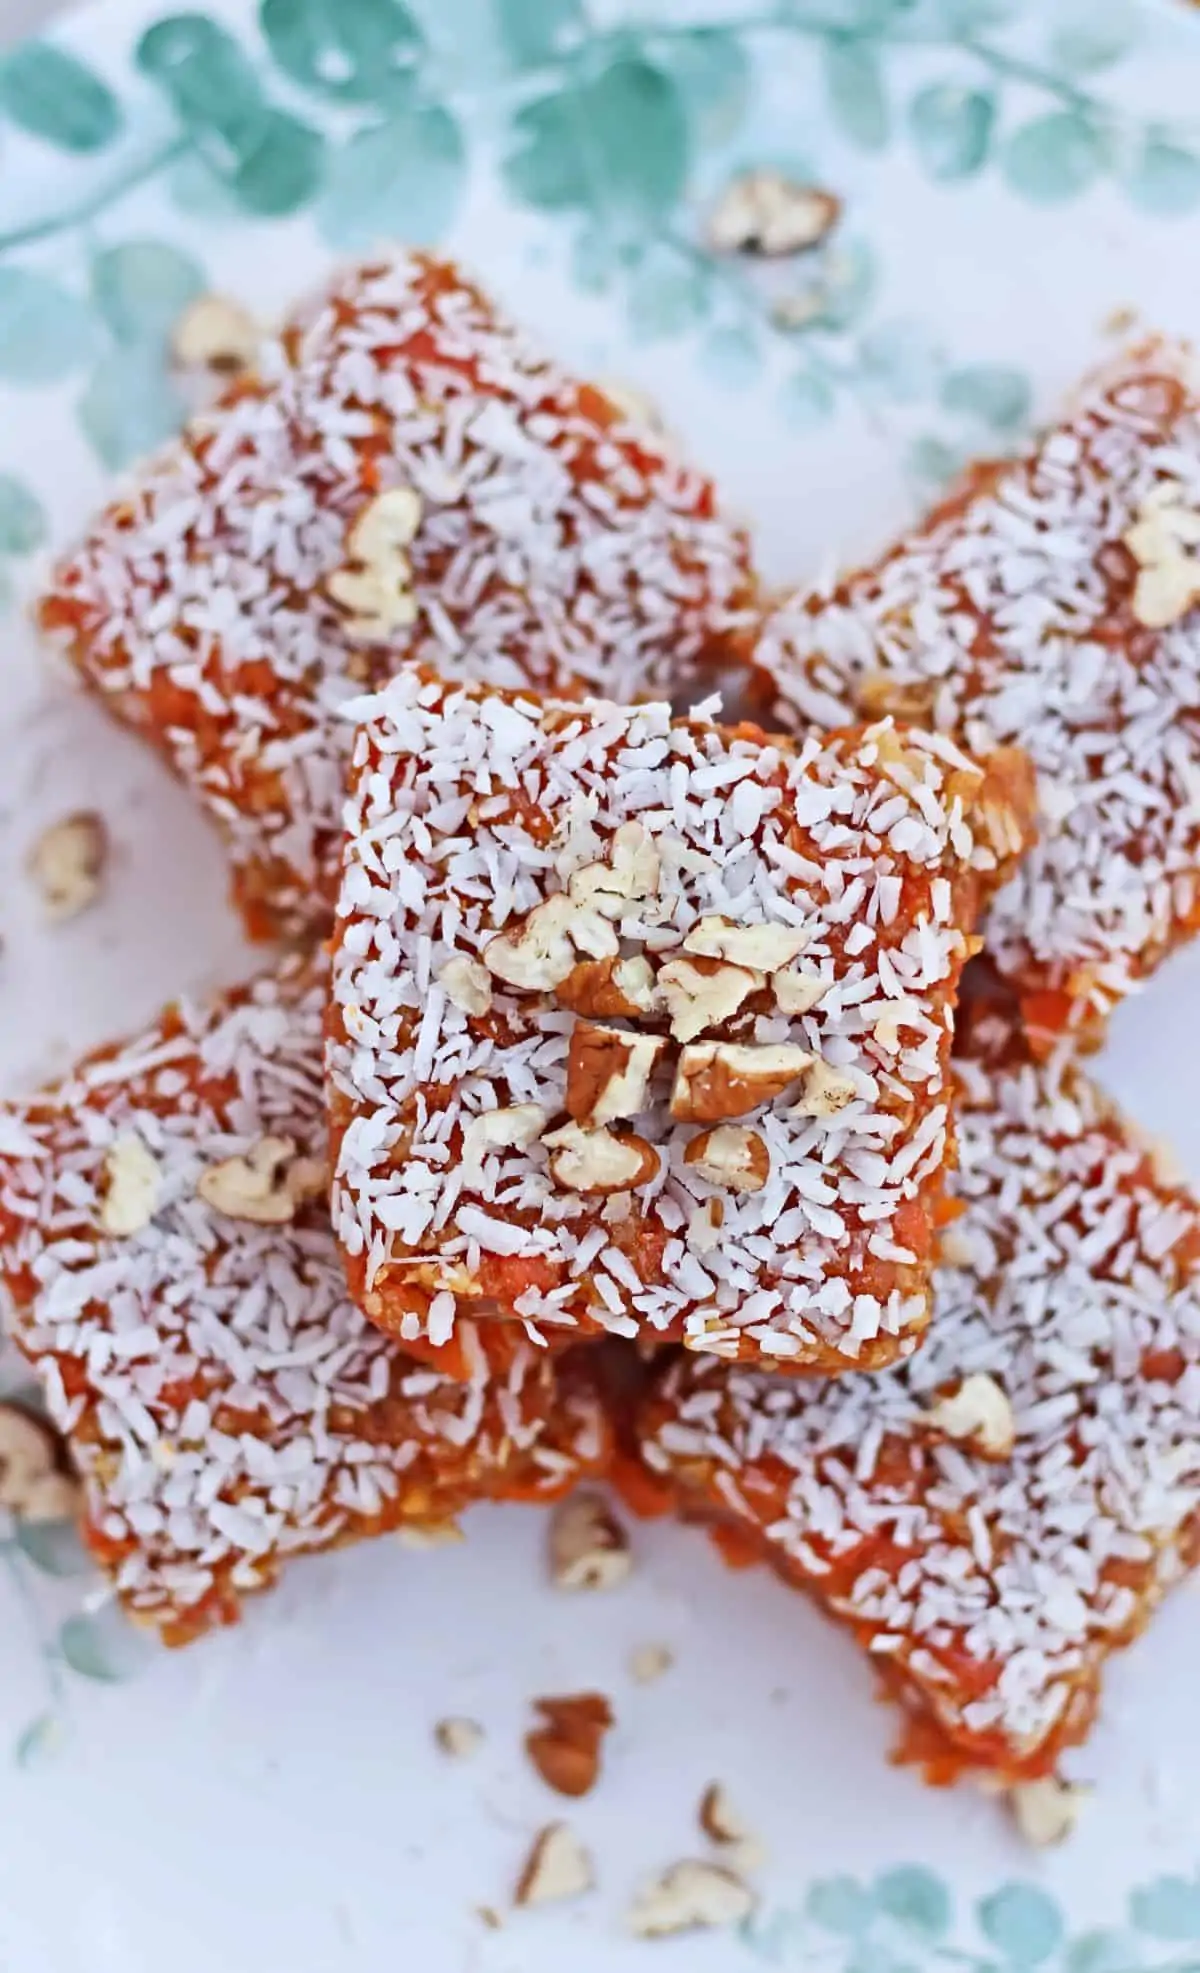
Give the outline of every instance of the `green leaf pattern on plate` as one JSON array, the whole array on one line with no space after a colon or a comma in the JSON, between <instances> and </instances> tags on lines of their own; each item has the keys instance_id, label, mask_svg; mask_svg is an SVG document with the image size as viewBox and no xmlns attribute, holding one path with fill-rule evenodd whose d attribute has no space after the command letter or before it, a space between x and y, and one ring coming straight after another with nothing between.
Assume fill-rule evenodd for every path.
<instances>
[{"instance_id":1,"label":"green leaf pattern on plate","mask_svg":"<svg viewBox=\"0 0 1200 1973\"><path fill-rule=\"evenodd\" d=\"M1165 1878L1132 1891L1128 1927L1071 1932L1059 1901L1040 1885L1010 1881L967 1905L942 1875L922 1864L906 1864L881 1873L872 1884L847 1876L814 1880L797 1906L760 1908L739 1930L743 1945L761 1964L803 1972L818 1967L825 1973L934 1973L934 1968L969 1973L1174 1973L1196 1973L1200 1938L1200 1878Z\"/></svg>"},{"instance_id":2,"label":"green leaf pattern on plate","mask_svg":"<svg viewBox=\"0 0 1200 1973\"><path fill-rule=\"evenodd\" d=\"M137 39L132 62L174 123L174 133L140 170L115 180L110 203L157 171L179 211L208 222L271 221L306 212L331 248L356 252L391 237L432 244L451 234L471 183L471 142L494 144L509 198L551 226L571 221L566 263L581 290L620 295L634 340L687 339L710 378L733 390L770 368L790 428L818 426L855 394L886 423L921 408L924 428L897 436L911 473L928 484L953 472L985 433L1011 440L1028 415L1027 380L993 363L955 369L918 351L919 324L897 345L894 325L869 322L881 273L879 246L856 229L852 182L903 149L948 198L985 173L1032 206L1059 207L1104 183L1160 221L1200 208L1200 133L1118 114L1102 90L1136 45L1140 19L1123 0L1058 4L1033 54L1009 44L1017 0L841 0L825 9L790 4L765 13L733 1L692 21L683 8L610 11L603 26L584 0L474 0L490 118L475 119L471 61L454 57L430 0L257 0L234 30L201 8L162 14ZM105 464L125 463L169 432L184 406L160 354L167 327L200 282L200 270L168 242L104 240L94 247L87 297L0 249L0 383L50 385L87 368L78 403L83 431ZM828 155L809 160L804 175L847 196L847 223L773 285L761 268L711 257L705 248L698 190L761 160L730 153L779 48L805 67L826 118L805 121L808 136L828 131ZM34 42L0 62L0 114L67 153L105 150L137 117L112 85L63 47ZM107 211L103 187L32 233L84 231ZM147 359L139 403L123 403L135 348Z\"/></svg>"},{"instance_id":3,"label":"green leaf pattern on plate","mask_svg":"<svg viewBox=\"0 0 1200 1973\"><path fill-rule=\"evenodd\" d=\"M122 110L112 90L95 72L70 53L50 43L28 42L0 60L0 112L19 128L53 146L69 152L84 154L101 151L116 138L123 124Z\"/></svg>"}]
</instances>

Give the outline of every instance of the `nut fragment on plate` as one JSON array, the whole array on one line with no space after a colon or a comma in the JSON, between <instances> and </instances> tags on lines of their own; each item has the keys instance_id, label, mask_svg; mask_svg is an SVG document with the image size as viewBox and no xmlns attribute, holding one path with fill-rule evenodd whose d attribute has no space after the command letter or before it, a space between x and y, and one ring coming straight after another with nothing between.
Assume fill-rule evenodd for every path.
<instances>
[{"instance_id":1,"label":"nut fragment on plate","mask_svg":"<svg viewBox=\"0 0 1200 1973\"><path fill-rule=\"evenodd\" d=\"M672 959L660 968L657 977L658 990L670 1017L671 1034L677 1041L688 1042L735 1015L749 996L763 984L762 974L712 957Z\"/></svg>"},{"instance_id":2,"label":"nut fragment on plate","mask_svg":"<svg viewBox=\"0 0 1200 1973\"><path fill-rule=\"evenodd\" d=\"M565 1824L555 1823L543 1828L535 1838L515 1889L514 1902L518 1907L527 1908L574 1899L592 1889L595 1881L591 1855L577 1836Z\"/></svg>"},{"instance_id":3,"label":"nut fragment on plate","mask_svg":"<svg viewBox=\"0 0 1200 1973\"><path fill-rule=\"evenodd\" d=\"M491 1008L493 991L491 978L487 970L479 961L463 955L455 955L448 960L438 975L438 981L452 1004L469 1015L479 1017L485 1015Z\"/></svg>"},{"instance_id":4,"label":"nut fragment on plate","mask_svg":"<svg viewBox=\"0 0 1200 1973\"><path fill-rule=\"evenodd\" d=\"M346 563L327 578L326 591L344 613L343 634L367 642L384 641L395 632L412 627L420 612L412 586L413 569L407 551L415 538L424 512L421 497L412 487L398 486L376 495L359 514L346 536Z\"/></svg>"},{"instance_id":5,"label":"nut fragment on plate","mask_svg":"<svg viewBox=\"0 0 1200 1973\"><path fill-rule=\"evenodd\" d=\"M646 1106L650 1080L667 1043L661 1037L635 1034L581 1020L572 1031L567 1062L566 1107L570 1116L580 1123L597 1126L637 1116Z\"/></svg>"},{"instance_id":6,"label":"nut fragment on plate","mask_svg":"<svg viewBox=\"0 0 1200 1973\"><path fill-rule=\"evenodd\" d=\"M573 1122L544 1137L543 1142L551 1151L550 1168L555 1181L567 1190L593 1194L613 1193L635 1189L655 1178L659 1168L658 1154L646 1140L635 1134L619 1136L604 1128L588 1129Z\"/></svg>"},{"instance_id":7,"label":"nut fragment on plate","mask_svg":"<svg viewBox=\"0 0 1200 1973\"><path fill-rule=\"evenodd\" d=\"M1139 570L1131 603L1135 618L1147 628L1164 629L1178 621L1200 602L1200 556L1186 551L1200 547L1200 514L1184 487L1173 481L1162 481L1144 501L1134 524L1122 537Z\"/></svg>"},{"instance_id":8,"label":"nut fragment on plate","mask_svg":"<svg viewBox=\"0 0 1200 1973\"><path fill-rule=\"evenodd\" d=\"M104 1158L104 1191L98 1216L101 1230L115 1237L129 1237L149 1226L156 1210L163 1176L158 1161L137 1133L128 1130L115 1138Z\"/></svg>"},{"instance_id":9,"label":"nut fragment on plate","mask_svg":"<svg viewBox=\"0 0 1200 1973\"><path fill-rule=\"evenodd\" d=\"M628 1579L634 1562L627 1532L602 1496L586 1489L570 1496L554 1510L549 1527L549 1554L551 1578L557 1587L568 1590L608 1590Z\"/></svg>"},{"instance_id":10,"label":"nut fragment on plate","mask_svg":"<svg viewBox=\"0 0 1200 1973\"><path fill-rule=\"evenodd\" d=\"M210 1165L197 1180L197 1194L205 1203L231 1218L267 1225L280 1225L291 1221L304 1201L318 1196L328 1176L321 1162L296 1155L297 1147L291 1138L265 1136L246 1153Z\"/></svg>"},{"instance_id":11,"label":"nut fragment on plate","mask_svg":"<svg viewBox=\"0 0 1200 1973\"><path fill-rule=\"evenodd\" d=\"M600 1693L581 1694L537 1699L534 1704L544 1723L528 1732L525 1741L526 1752L543 1781L555 1791L571 1798L588 1794L599 1776L602 1738L615 1722L609 1701Z\"/></svg>"},{"instance_id":12,"label":"nut fragment on plate","mask_svg":"<svg viewBox=\"0 0 1200 1973\"><path fill-rule=\"evenodd\" d=\"M184 309L174 325L170 339L170 353L175 363L185 370L206 371L225 378L238 375L254 367L262 340L262 330L254 318L240 303L220 294L204 294L193 299Z\"/></svg>"},{"instance_id":13,"label":"nut fragment on plate","mask_svg":"<svg viewBox=\"0 0 1200 1973\"><path fill-rule=\"evenodd\" d=\"M630 1676L635 1683L643 1685L654 1683L671 1669L675 1661L675 1656L672 1650L664 1644L651 1642L636 1646L630 1654L628 1666Z\"/></svg>"},{"instance_id":14,"label":"nut fragment on plate","mask_svg":"<svg viewBox=\"0 0 1200 1973\"><path fill-rule=\"evenodd\" d=\"M735 1809L722 1783L711 1783L704 1791L698 1809L699 1824L704 1833L726 1853L726 1859L742 1873L759 1869L765 1860L765 1852L758 1834Z\"/></svg>"},{"instance_id":15,"label":"nut fragment on plate","mask_svg":"<svg viewBox=\"0 0 1200 1973\"><path fill-rule=\"evenodd\" d=\"M683 1860L669 1867L660 1877L642 1891L631 1907L628 1917L629 1929L639 1938L663 1937L698 1929L712 1929L738 1924L751 1915L757 1902L755 1894L734 1871L717 1864L695 1860Z\"/></svg>"},{"instance_id":16,"label":"nut fragment on plate","mask_svg":"<svg viewBox=\"0 0 1200 1973\"><path fill-rule=\"evenodd\" d=\"M475 1720L460 1716L451 1716L437 1722L434 1729L434 1739L440 1750L448 1756L455 1759L467 1758L474 1754L482 1744L484 1737L483 1729Z\"/></svg>"},{"instance_id":17,"label":"nut fragment on plate","mask_svg":"<svg viewBox=\"0 0 1200 1973\"><path fill-rule=\"evenodd\" d=\"M743 1116L780 1095L814 1064L813 1054L793 1043L747 1044L705 1042L686 1045L681 1051L670 1103L671 1114L679 1121L706 1123Z\"/></svg>"},{"instance_id":18,"label":"nut fragment on plate","mask_svg":"<svg viewBox=\"0 0 1200 1973\"><path fill-rule=\"evenodd\" d=\"M726 1187L733 1192L752 1193L762 1189L770 1175L770 1154L766 1143L760 1134L744 1126L722 1125L699 1133L688 1144L684 1152L684 1162L710 1183Z\"/></svg>"},{"instance_id":19,"label":"nut fragment on plate","mask_svg":"<svg viewBox=\"0 0 1200 1973\"><path fill-rule=\"evenodd\" d=\"M0 1401L0 1507L9 1510L16 1518L30 1523L72 1518L80 1511L81 1491L77 1481L57 1468L58 1442L53 1430L16 1405Z\"/></svg>"},{"instance_id":20,"label":"nut fragment on plate","mask_svg":"<svg viewBox=\"0 0 1200 1973\"><path fill-rule=\"evenodd\" d=\"M1073 1830L1090 1790L1085 1787L1068 1783L1052 1775L1017 1785L1010 1792L1010 1804L1018 1830L1025 1839L1036 1847L1049 1847L1064 1841Z\"/></svg>"},{"instance_id":21,"label":"nut fragment on plate","mask_svg":"<svg viewBox=\"0 0 1200 1973\"><path fill-rule=\"evenodd\" d=\"M108 832L102 817L96 811L77 811L60 819L45 830L31 850L28 866L51 920L64 921L75 916L93 904L100 894L109 850Z\"/></svg>"},{"instance_id":22,"label":"nut fragment on plate","mask_svg":"<svg viewBox=\"0 0 1200 1973\"><path fill-rule=\"evenodd\" d=\"M791 255L815 247L829 235L841 213L841 201L827 190L792 179L777 169L763 168L739 174L730 181L710 214L707 231L709 243L716 251L756 253L771 257Z\"/></svg>"},{"instance_id":23,"label":"nut fragment on plate","mask_svg":"<svg viewBox=\"0 0 1200 1973\"><path fill-rule=\"evenodd\" d=\"M459 1545L466 1539L461 1529L454 1520L428 1521L415 1520L402 1524L396 1531L396 1539L401 1546L415 1552L425 1552L453 1545Z\"/></svg>"},{"instance_id":24,"label":"nut fragment on plate","mask_svg":"<svg viewBox=\"0 0 1200 1973\"><path fill-rule=\"evenodd\" d=\"M987 1372L973 1372L966 1376L959 1385L931 1406L928 1416L935 1429L949 1439L965 1445L984 1459L1002 1461L1011 1457L1016 1443L1016 1424L1012 1405L1001 1384Z\"/></svg>"}]
</instances>

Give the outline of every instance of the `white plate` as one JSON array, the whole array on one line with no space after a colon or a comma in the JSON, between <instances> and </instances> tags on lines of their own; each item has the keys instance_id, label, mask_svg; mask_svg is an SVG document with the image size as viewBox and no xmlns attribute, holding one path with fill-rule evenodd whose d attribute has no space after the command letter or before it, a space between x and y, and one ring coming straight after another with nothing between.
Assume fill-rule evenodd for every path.
<instances>
[{"instance_id":1,"label":"white plate","mask_svg":"<svg viewBox=\"0 0 1200 1973\"><path fill-rule=\"evenodd\" d=\"M468 0L263 0L227 0L164 30L162 0L112 0L69 21L57 42L82 68L27 49L0 65L0 565L6 590L0 754L1 1073L12 1089L59 1068L84 1044L132 1027L174 991L234 977L250 964L225 905L218 847L154 762L44 668L19 612L46 550L79 529L118 466L180 415L163 362L163 331L188 291L216 285L269 313L341 252L388 233L447 241L571 361L642 386L755 522L769 573L794 578L886 540L959 457L1003 447L1110 343L1114 310L1200 335L1200 23L1170 5L1050 6L1040 0L683 0ZM700 1973L767 1962L862 1973L1041 1965L1068 1973L1184 1973L1200 1956L1200 1711L1194 1590L1183 1590L1111 1675L1103 1721L1074 1768L1096 1794L1070 1846L1033 1858L984 1799L932 1794L884 1760L893 1724L850 1645L765 1575L727 1576L696 1533L640 1530L635 1581L611 1597L557 1598L544 1586L538 1517L480 1510L464 1547L417 1557L392 1543L299 1567L241 1629L173 1658L136 1647L88 1575L53 1576L72 1555L0 1541L0 1963L7 1973L392 1973L591 1973L650 1960ZM594 1686L611 1694L618 1720L602 1785L570 1818L597 1855L599 1891L577 1906L523 1917L505 1906L531 1833L559 1809L527 1768L520 1745L533 1695ZM736 168L765 161L808 172L844 199L843 224L813 273L824 312L790 338L770 327L771 298L797 275L712 262L702 250L704 208ZM622 1941L621 1914L642 1875L698 1848L695 1803L720 1778L770 1845L760 1916L746 1932L646 1948ZM1200 1179L1195 951L1120 1013L1100 1073L1146 1128L1170 1135ZM44 930L22 866L32 840L61 812L95 805L107 816L117 853L103 903L67 928ZM446 1762L430 1730L448 1712L481 1720L488 1740L472 1763ZM647 1640L672 1645L678 1666L650 1689L629 1680L627 1654Z\"/></svg>"}]
</instances>

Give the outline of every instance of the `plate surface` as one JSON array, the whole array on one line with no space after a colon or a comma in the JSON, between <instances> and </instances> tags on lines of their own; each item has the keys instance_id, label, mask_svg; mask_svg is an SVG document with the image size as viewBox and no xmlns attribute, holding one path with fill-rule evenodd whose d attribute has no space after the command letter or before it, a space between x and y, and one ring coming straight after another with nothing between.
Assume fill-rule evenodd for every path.
<instances>
[{"instance_id":1,"label":"plate surface","mask_svg":"<svg viewBox=\"0 0 1200 1973\"><path fill-rule=\"evenodd\" d=\"M560 353L590 373L639 385L755 523L769 574L795 579L886 541L965 457L1010 446L1131 318L1200 336L1200 23L1172 5L966 0L261 0L234 0L165 19L163 0L110 0L0 63L0 571L4 692L0 722L0 1078L12 1090L59 1069L85 1044L132 1027L174 992L237 977L252 965L224 904L221 857L204 826L154 763L48 671L22 621L48 549L70 539L122 467L173 429L185 409L165 361L164 333L189 294L217 287L268 316L340 254L393 234L460 251ZM1096 1791L1072 1844L1047 1859L1028 1854L984 1799L934 1795L884 1761L892 1725L851 1647L766 1576L727 1576L698 1535L662 1526L638 1533L634 1581L607 1598L558 1598L543 1584L543 1522L521 1512L479 1511L464 1546L417 1556L391 1544L300 1567L240 1630L177 1657L155 1656L125 1629L61 1531L39 1540L0 1527L0 1966L12 1973L297 1973L420 1967L423 1973L586 1973L659 1961L695 1973L771 1964L864 1973L1041 1966L1069 1973L1183 1973L1200 1959L1200 1724L1196 1589L1183 1589L1111 1676L1103 1722L1073 1771ZM618 1721L602 1786L570 1818L596 1856L599 1890L577 1906L514 1916L506 1902L532 1832L556 1814L520 1751L532 1696L593 1686L611 1694ZM622 1941L621 1915L641 1877L699 1848L695 1803L718 1778L770 1847L758 1917L742 1932L652 1947ZM1200 951L1192 951L1122 1010L1098 1072L1147 1129L1168 1135L1200 1180L1200 1077L1194 1042ZM713 261L704 250L704 214L732 173L768 162L826 186L844 202L837 234L802 270ZM23 865L37 834L65 811L96 807L116 846L103 901L69 926L45 929ZM432 1724L451 1712L483 1722L488 1739L469 1764L436 1753ZM626 1660L645 1641L672 1646L677 1666L654 1687L633 1684ZM804 292L804 327L772 327L780 297Z\"/></svg>"}]
</instances>

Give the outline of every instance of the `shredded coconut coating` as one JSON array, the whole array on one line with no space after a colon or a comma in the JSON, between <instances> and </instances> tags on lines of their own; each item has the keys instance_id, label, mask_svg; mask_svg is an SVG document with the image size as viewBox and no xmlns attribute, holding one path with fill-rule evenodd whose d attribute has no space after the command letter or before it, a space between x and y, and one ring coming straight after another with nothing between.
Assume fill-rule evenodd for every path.
<instances>
[{"instance_id":1,"label":"shredded coconut coating","mask_svg":"<svg viewBox=\"0 0 1200 1973\"><path fill-rule=\"evenodd\" d=\"M1031 792L1020 762L998 759L988 776L943 738L890 724L794 743L698 716L673 722L667 706L572 705L441 682L411 671L360 705L335 948L328 1062L335 1162L333 1215L359 1305L413 1349L441 1351L467 1312L523 1322L532 1337L558 1343L601 1333L690 1346L787 1370L872 1367L914 1349L927 1320L929 1263L953 1141L947 1066L957 985L982 897L1021 846ZM618 1038L662 1041L652 1073L604 1138L605 1161L619 1163L633 1145L644 1177L610 1182L603 1196L576 1188L574 1156L552 1141L580 1112L573 1052L582 1019L575 978L543 990L510 986L495 967L540 962L531 929L558 925L561 913L603 965L641 966L648 977L646 1012L610 1023ZM691 1053L728 1049L738 1074L712 1080L739 1147L748 1134L757 1146L728 1184L685 1156L704 1126L672 1109ZM687 1047L660 992L681 958L739 985L691 1028ZM801 948L788 979L701 956L731 930ZM766 1073L780 1062L807 1064L781 1086ZM574 911L599 897L609 915Z\"/></svg>"},{"instance_id":2,"label":"shredded coconut coating","mask_svg":"<svg viewBox=\"0 0 1200 1973\"><path fill-rule=\"evenodd\" d=\"M349 736L335 714L348 696L385 681L401 656L414 655L442 672L571 694L585 687L619 698L674 691L700 661L722 661L745 623L753 587L746 536L719 515L712 485L600 391L567 375L449 262L404 252L342 272L324 293L298 310L255 378L244 381L147 466L60 568L39 610L42 627L63 642L82 677L117 717L146 736L198 796L227 836L235 867L235 895L255 934L323 926L336 882L339 817ZM344 562L353 521L381 489L414 488L423 513L410 553L417 622L387 645L361 642L325 586Z\"/></svg>"},{"instance_id":3,"label":"shredded coconut coating","mask_svg":"<svg viewBox=\"0 0 1200 1973\"><path fill-rule=\"evenodd\" d=\"M264 1139L289 1141L309 1161L325 1154L320 1031L327 986L323 968L292 966L204 1009L182 1003L136 1039L85 1060L64 1083L32 1101L0 1108L0 1263L15 1339L36 1368L86 1487L86 1538L129 1612L174 1645L236 1618L245 1595L271 1585L289 1556L412 1525L442 1524L478 1498L551 1499L603 1462L606 1440L596 1401L575 1367L468 1330L465 1380L452 1382L403 1355L349 1303L324 1196L310 1196L284 1224L257 1224L206 1205L197 1188L225 1161L251 1156ZM149 1188L144 1204L127 1185L114 1215L115 1173L130 1166ZM103 1230L106 1221L137 1228L114 1237Z\"/></svg>"},{"instance_id":4,"label":"shredded coconut coating","mask_svg":"<svg viewBox=\"0 0 1200 1973\"><path fill-rule=\"evenodd\" d=\"M642 1415L642 1458L686 1508L721 1523L852 1628L914 1719L906 1750L938 1781L980 1771L1010 1782L1052 1773L1063 1749L1084 1740L1096 1713L1103 1661L1141 1631L1163 1593L1200 1555L1200 1209L1186 1192L1159 1179L1142 1144L1082 1075L1013 1061L961 1063L960 1167L953 1184L964 1213L948 1228L928 1345L908 1364L871 1379L796 1385L685 1359L668 1369ZM1016 1435L1011 1457L988 1458L939 1431L939 1418L961 1430L965 1399L983 1390L1009 1414Z\"/></svg>"},{"instance_id":5,"label":"shredded coconut coating","mask_svg":"<svg viewBox=\"0 0 1200 1973\"><path fill-rule=\"evenodd\" d=\"M1044 1052L1065 1029L1095 1043L1111 1008L1200 924L1200 614L1177 579L1192 563L1200 520L1200 407L1194 358L1188 349L1158 340L1125 353L1089 380L1065 418L1023 460L975 468L961 488L876 564L842 579L830 590L799 592L780 602L766 621L755 656L776 714L788 724L831 726L888 710L951 734L980 757L997 744L1024 748L1038 770L1041 841L987 914L986 949L1019 993L1029 1038ZM1172 559L1176 609L1155 607L1135 552L1150 505L1168 502L1190 543Z\"/></svg>"}]
</instances>

